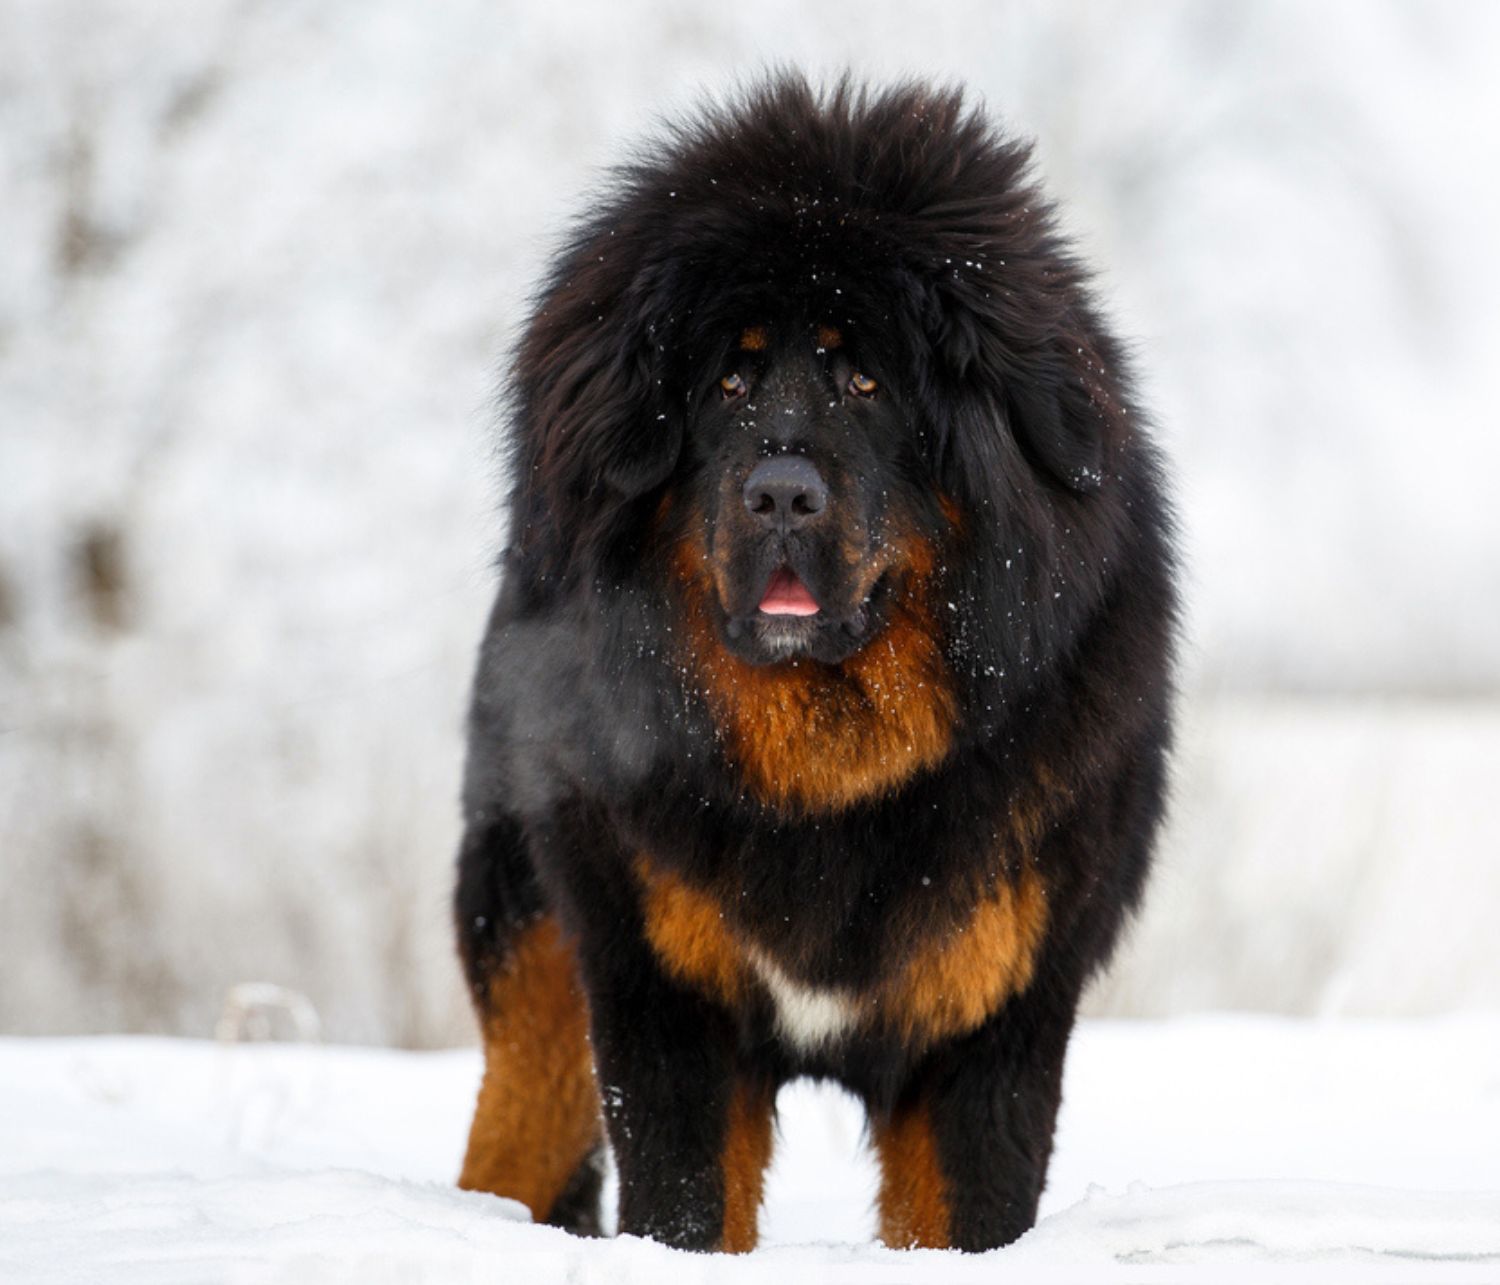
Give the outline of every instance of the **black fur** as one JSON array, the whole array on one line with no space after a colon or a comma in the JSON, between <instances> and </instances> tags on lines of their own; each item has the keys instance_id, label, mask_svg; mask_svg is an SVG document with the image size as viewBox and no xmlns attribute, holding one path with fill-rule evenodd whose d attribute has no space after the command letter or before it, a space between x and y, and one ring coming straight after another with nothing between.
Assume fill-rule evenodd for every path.
<instances>
[{"instance_id":1,"label":"black fur","mask_svg":"<svg viewBox=\"0 0 1500 1285\"><path fill-rule=\"evenodd\" d=\"M784 76L672 130L614 176L571 235L542 288L512 373L510 529L502 589L483 644L474 693L456 915L463 956L478 1003L513 934L550 910L576 939L608 1127L622 1176L621 1229L692 1247L717 1245L725 1195L719 1164L728 1089L737 1076L773 1086L799 1075L834 1077L863 1098L877 1122L919 1100L930 1113L957 1248L1005 1244L1031 1226L1046 1171L1065 1049L1082 986L1106 959L1141 892L1163 804L1174 611L1169 523L1158 462L1121 352L1029 172L1028 148L1003 136L955 93L912 84L874 93L844 83L823 95ZM691 660L675 551L703 531L723 565L708 624L726 652L760 668L838 665L879 642L917 581L899 561L860 599L861 574L900 543L936 551L925 598L955 708L951 742L939 760L850 803L780 802L749 786ZM1045 887L1046 929L1029 983L973 1029L926 1046L872 1024L811 1050L783 1038L763 989L734 1005L672 975L647 941L635 861L640 854L721 903L731 930L802 984L861 994L960 921L984 891L1033 867ZM816 532L763 538L738 505L745 476L760 457L790 450L814 461L830 483L830 517ZM825 608L813 621L766 620L755 612L767 575L789 566ZM1029 848L1004 839L1037 806L1045 819ZM850 393L855 369L879 381L872 400ZM835 349L808 339L822 325L840 331ZM726 397L719 380L741 374L745 397ZM769 332L763 348L738 342L752 325ZM586 1205L597 1189L585 1181L568 1199Z\"/></svg>"}]
</instances>

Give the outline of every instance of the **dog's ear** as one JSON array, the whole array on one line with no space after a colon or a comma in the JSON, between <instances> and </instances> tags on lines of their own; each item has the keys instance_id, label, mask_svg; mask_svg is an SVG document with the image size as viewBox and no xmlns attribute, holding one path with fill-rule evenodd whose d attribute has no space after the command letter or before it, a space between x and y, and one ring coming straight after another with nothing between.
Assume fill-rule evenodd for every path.
<instances>
[{"instance_id":1,"label":"dog's ear","mask_svg":"<svg viewBox=\"0 0 1500 1285\"><path fill-rule=\"evenodd\" d=\"M986 469L999 465L994 442L972 440L977 423L986 422L990 433L999 417L1027 462L1053 481L1080 495L1095 491L1103 483L1109 398L1105 367L1086 328L1065 323L1065 319L1013 318L949 291L941 291L929 313L929 333L943 381L954 390L958 401L977 409L950 448L958 459Z\"/></svg>"},{"instance_id":2,"label":"dog's ear","mask_svg":"<svg viewBox=\"0 0 1500 1285\"><path fill-rule=\"evenodd\" d=\"M536 477L525 481L542 487L560 507L639 497L661 485L675 469L682 443L682 414L663 395L662 354L641 281L615 278L609 261L580 262L580 255L566 264L542 299L519 352L516 367L518 428Z\"/></svg>"},{"instance_id":3,"label":"dog's ear","mask_svg":"<svg viewBox=\"0 0 1500 1285\"><path fill-rule=\"evenodd\" d=\"M660 363L646 336L611 335L596 323L594 336L581 345L577 360L559 373L547 432L550 449L563 475L579 485L583 494L599 494L600 489L630 500L660 486L675 468L681 445L681 418L669 408L661 392Z\"/></svg>"},{"instance_id":4,"label":"dog's ear","mask_svg":"<svg viewBox=\"0 0 1500 1285\"><path fill-rule=\"evenodd\" d=\"M1057 353L1043 355L1028 364L1018 364L1002 382L1006 415L1012 435L1032 465L1077 494L1089 494L1103 485L1106 420L1074 362ZM1085 349L1075 345L1074 357L1082 362Z\"/></svg>"}]
</instances>

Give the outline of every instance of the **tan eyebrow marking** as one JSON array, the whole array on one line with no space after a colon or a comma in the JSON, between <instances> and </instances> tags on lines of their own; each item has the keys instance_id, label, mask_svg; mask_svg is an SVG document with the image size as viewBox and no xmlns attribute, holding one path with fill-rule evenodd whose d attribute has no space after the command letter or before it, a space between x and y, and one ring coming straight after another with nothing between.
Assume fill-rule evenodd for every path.
<instances>
[{"instance_id":1,"label":"tan eyebrow marking","mask_svg":"<svg viewBox=\"0 0 1500 1285\"><path fill-rule=\"evenodd\" d=\"M739 340L739 346L742 350L752 352L763 352L768 346L770 340L765 326L754 326L745 329L742 333Z\"/></svg>"},{"instance_id":2,"label":"tan eyebrow marking","mask_svg":"<svg viewBox=\"0 0 1500 1285\"><path fill-rule=\"evenodd\" d=\"M825 324L820 326L817 332L817 342L820 349L835 350L842 346L843 338L839 329L833 326Z\"/></svg>"}]
</instances>

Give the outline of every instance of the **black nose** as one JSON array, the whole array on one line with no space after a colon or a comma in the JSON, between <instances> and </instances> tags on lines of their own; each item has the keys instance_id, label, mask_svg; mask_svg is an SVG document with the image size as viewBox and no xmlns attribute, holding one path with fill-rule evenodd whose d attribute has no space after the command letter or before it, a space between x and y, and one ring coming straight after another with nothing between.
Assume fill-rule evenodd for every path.
<instances>
[{"instance_id":1,"label":"black nose","mask_svg":"<svg viewBox=\"0 0 1500 1285\"><path fill-rule=\"evenodd\" d=\"M763 460L752 472L744 485L743 496L746 509L765 526L785 530L795 529L809 522L827 506L828 488L815 465L804 456L789 454Z\"/></svg>"}]
</instances>

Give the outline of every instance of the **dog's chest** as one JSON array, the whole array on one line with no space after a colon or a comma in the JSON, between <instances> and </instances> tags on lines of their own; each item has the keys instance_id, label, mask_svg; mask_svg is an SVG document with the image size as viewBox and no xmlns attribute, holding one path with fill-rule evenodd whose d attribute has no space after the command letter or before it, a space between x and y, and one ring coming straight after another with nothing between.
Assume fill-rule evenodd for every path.
<instances>
[{"instance_id":1,"label":"dog's chest","mask_svg":"<svg viewBox=\"0 0 1500 1285\"><path fill-rule=\"evenodd\" d=\"M736 1012L758 1003L769 1003L779 1038L805 1053L834 1046L857 1030L873 1031L919 1048L975 1028L1011 996L1030 984L1047 925L1046 887L1029 868L1013 880L1002 880L891 957L869 983L857 988L812 986L730 922L719 899L642 857L636 865L646 937L665 971Z\"/></svg>"},{"instance_id":2,"label":"dog's chest","mask_svg":"<svg viewBox=\"0 0 1500 1285\"><path fill-rule=\"evenodd\" d=\"M851 990L810 986L793 979L766 954L752 949L746 952L747 963L769 998L775 1013L777 1029L782 1038L801 1051L810 1052L838 1042L859 1024L863 1008L860 995Z\"/></svg>"}]
</instances>

